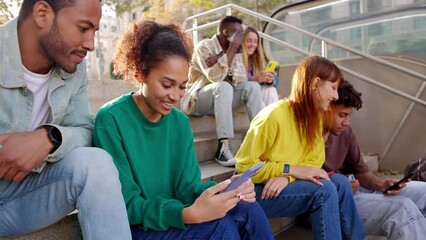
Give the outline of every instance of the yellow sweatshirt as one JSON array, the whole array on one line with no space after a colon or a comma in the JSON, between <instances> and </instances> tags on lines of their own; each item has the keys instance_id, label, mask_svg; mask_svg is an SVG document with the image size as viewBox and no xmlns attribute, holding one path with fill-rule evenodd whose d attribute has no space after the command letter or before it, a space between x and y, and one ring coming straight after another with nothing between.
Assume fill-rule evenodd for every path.
<instances>
[{"instance_id":1,"label":"yellow sweatshirt","mask_svg":"<svg viewBox=\"0 0 426 240\"><path fill-rule=\"evenodd\" d=\"M247 134L239 150L236 155L236 169L238 173L244 172L257 163L263 161L265 165L251 178L254 183L266 183L269 179L283 175L284 164L299 166L311 166L320 168L325 160L324 142L322 137L322 130L318 134L317 140L312 148L307 145L306 140L300 137L297 130L298 126L294 113L288 100L281 100L268 106L264 109L255 117L251 123ZM290 182L295 181L294 177L290 176Z\"/></svg>"}]
</instances>

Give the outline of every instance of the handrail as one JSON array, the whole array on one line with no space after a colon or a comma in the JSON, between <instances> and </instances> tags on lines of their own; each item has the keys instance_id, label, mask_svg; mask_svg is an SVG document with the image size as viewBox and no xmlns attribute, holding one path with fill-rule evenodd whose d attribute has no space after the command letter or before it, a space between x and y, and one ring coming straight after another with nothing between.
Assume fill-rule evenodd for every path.
<instances>
[{"instance_id":1,"label":"handrail","mask_svg":"<svg viewBox=\"0 0 426 240\"><path fill-rule=\"evenodd\" d=\"M218 12L224 9L233 8L249 15L256 17L265 21L273 23L284 28L287 28L297 32L302 33L310 37L315 39L320 40L335 47L340 48L378 63L400 71L420 79L426 82L426 76L417 72L411 70L379 58L364 53L358 50L351 48L329 39L317 35L283 22L277 20L263 15L256 12L239 6L231 3L218 8L201 13L190 17L186 18L183 25L185 30L187 21L203 16L213 13Z\"/></svg>"},{"instance_id":2,"label":"handrail","mask_svg":"<svg viewBox=\"0 0 426 240\"><path fill-rule=\"evenodd\" d=\"M368 59L372 61L398 70L402 72L420 79L426 82L426 76L417 72L411 70L379 58L364 53L360 51L343 45L336 42L287 24L245 8L239 6L234 4L229 4L186 18L183 24L184 30L189 20L196 20L196 18L226 10L229 15L231 14L230 9L233 8L247 14L277 25L286 28L288 28L297 32L302 33L318 40L321 40L323 44L323 51L327 50L327 44L343 49ZM340 65L342 70L364 81L380 87L392 93L409 100L417 103L426 107L426 101L408 94L397 89L390 87L364 75L353 71ZM262 37L297 52L307 55L312 55L312 53L306 51L266 34L259 32ZM195 32L198 30L207 28L212 26L213 24L209 23L200 26L196 26L185 31L193 31L195 36ZM325 51L322 56L326 57Z\"/></svg>"}]
</instances>

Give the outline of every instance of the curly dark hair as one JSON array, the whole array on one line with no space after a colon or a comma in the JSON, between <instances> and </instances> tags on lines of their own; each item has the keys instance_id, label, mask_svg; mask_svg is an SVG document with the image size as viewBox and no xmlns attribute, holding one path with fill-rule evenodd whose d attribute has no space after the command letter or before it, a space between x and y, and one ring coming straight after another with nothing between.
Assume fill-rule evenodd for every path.
<instances>
[{"instance_id":1,"label":"curly dark hair","mask_svg":"<svg viewBox=\"0 0 426 240\"><path fill-rule=\"evenodd\" d=\"M221 19L219 26L219 30L220 32L224 29L226 24L231 23L237 23L242 24L243 21L237 17L233 16L229 15L231 16L227 16Z\"/></svg>"},{"instance_id":2,"label":"curly dark hair","mask_svg":"<svg viewBox=\"0 0 426 240\"><path fill-rule=\"evenodd\" d=\"M193 50L193 45L191 36L182 29L179 25L173 24L161 24L151 19L142 19L142 20L132 23L126 33L121 37L116 46L113 61L115 74L120 76L125 80L134 79L136 72L140 71L145 75L149 74L151 69L166 59L171 56L179 56L190 62Z\"/></svg>"},{"instance_id":3,"label":"curly dark hair","mask_svg":"<svg viewBox=\"0 0 426 240\"><path fill-rule=\"evenodd\" d=\"M338 95L339 97L337 101L333 101L332 104L335 105L343 105L346 107L352 107L357 110L361 108L363 103L361 97L362 94L354 89L352 84L349 82L345 80L343 84L341 84L338 88Z\"/></svg>"}]
</instances>

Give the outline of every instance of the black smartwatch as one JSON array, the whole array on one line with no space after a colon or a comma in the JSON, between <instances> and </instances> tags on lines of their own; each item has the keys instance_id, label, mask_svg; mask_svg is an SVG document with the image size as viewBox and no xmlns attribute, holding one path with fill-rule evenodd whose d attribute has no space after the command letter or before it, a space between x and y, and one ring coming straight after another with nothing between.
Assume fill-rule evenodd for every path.
<instances>
[{"instance_id":1,"label":"black smartwatch","mask_svg":"<svg viewBox=\"0 0 426 240\"><path fill-rule=\"evenodd\" d=\"M288 164L284 164L284 169L283 170L284 176L288 176L290 171L290 165Z\"/></svg>"},{"instance_id":2,"label":"black smartwatch","mask_svg":"<svg viewBox=\"0 0 426 240\"><path fill-rule=\"evenodd\" d=\"M62 137L60 132L59 129L53 126L47 125L41 127L47 130L47 135L49 140L54 146L51 151L50 153L52 153L58 149L62 142Z\"/></svg>"}]
</instances>

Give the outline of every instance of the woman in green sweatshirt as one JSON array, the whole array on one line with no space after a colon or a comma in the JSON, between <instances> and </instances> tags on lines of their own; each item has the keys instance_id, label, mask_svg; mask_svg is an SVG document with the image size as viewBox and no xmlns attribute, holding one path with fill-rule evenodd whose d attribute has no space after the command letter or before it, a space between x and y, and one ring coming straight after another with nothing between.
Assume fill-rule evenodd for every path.
<instances>
[{"instance_id":1,"label":"woman in green sweatshirt","mask_svg":"<svg viewBox=\"0 0 426 240\"><path fill-rule=\"evenodd\" d=\"M273 239L265 214L261 208L255 201L254 184L249 180L230 192L221 192L229 185L231 179L220 183L208 182L202 183L200 170L193 146L193 137L188 117L173 106L184 96L188 75L188 69L193 47L191 40L181 28L174 24L164 25L148 20L144 20L133 24L120 40L116 48L114 63L116 73L127 79L136 79L140 87L138 92L124 95L104 105L98 112L95 123L94 144L104 149L111 154L119 172L123 195L126 203L133 239Z\"/></svg>"}]
</instances>

